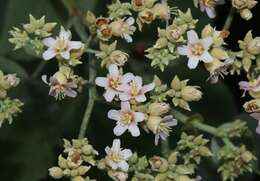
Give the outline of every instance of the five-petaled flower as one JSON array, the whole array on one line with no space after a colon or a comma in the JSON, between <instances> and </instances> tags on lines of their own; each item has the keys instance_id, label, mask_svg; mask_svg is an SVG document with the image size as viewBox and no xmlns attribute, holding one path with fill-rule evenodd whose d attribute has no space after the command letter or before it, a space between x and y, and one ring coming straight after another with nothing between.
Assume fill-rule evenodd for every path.
<instances>
[{"instance_id":1,"label":"five-petaled flower","mask_svg":"<svg viewBox=\"0 0 260 181\"><path fill-rule=\"evenodd\" d=\"M110 110L108 113L108 118L112 119L117 121L117 125L115 127L113 131L116 136L120 136L121 135L127 130L131 133L132 136L136 137L140 135L140 131L138 127L138 123L143 121L145 116L144 113L139 112L135 112L131 110L131 107L129 102L127 101L125 102L121 102L121 110Z\"/></svg>"},{"instance_id":2,"label":"five-petaled flower","mask_svg":"<svg viewBox=\"0 0 260 181\"><path fill-rule=\"evenodd\" d=\"M123 149L120 147L120 143L121 144L119 139L114 139L113 144L111 148L106 146L105 151L107 155L105 159L105 163L114 170L118 170L118 169L122 171L127 172L129 167L127 161L132 155L132 153L130 149Z\"/></svg>"},{"instance_id":3,"label":"five-petaled flower","mask_svg":"<svg viewBox=\"0 0 260 181\"><path fill-rule=\"evenodd\" d=\"M127 101L131 99L135 99L138 102L145 102L146 100L146 98L145 93L146 93L154 89L155 85L154 83L151 83L143 86L143 82L141 77L139 76L135 76L131 82L126 86L124 87L124 91L119 96L120 100L125 101Z\"/></svg>"},{"instance_id":4,"label":"five-petaled flower","mask_svg":"<svg viewBox=\"0 0 260 181\"><path fill-rule=\"evenodd\" d=\"M188 44L184 46L180 47L177 48L177 52L181 55L185 55L189 58L188 63L188 67L191 69L195 69L200 61L203 61L204 63L208 63L213 61L213 58L208 51L213 42L213 41L212 37L208 37L201 39L200 40L197 34L194 30L191 30L187 32L188 42Z\"/></svg>"},{"instance_id":5,"label":"five-petaled flower","mask_svg":"<svg viewBox=\"0 0 260 181\"><path fill-rule=\"evenodd\" d=\"M67 31L62 27L61 27L59 35L56 39L50 37L43 39L43 44L49 48L42 54L44 60L49 60L57 56L58 56L64 59L69 60L70 58L70 52L73 50L77 50L81 49L84 45L82 42L78 41L71 41L72 36L70 31L69 30Z\"/></svg>"},{"instance_id":6,"label":"five-petaled flower","mask_svg":"<svg viewBox=\"0 0 260 181\"><path fill-rule=\"evenodd\" d=\"M108 71L109 69L109 75L108 73L107 77L97 77L95 81L96 84L101 87L104 87L106 91L104 94L106 101L110 102L115 98L113 97L117 96L122 93L122 91L124 88L133 78L134 77L132 73L127 73L123 75L120 74L118 67L114 64L113 64L109 66Z\"/></svg>"}]
</instances>

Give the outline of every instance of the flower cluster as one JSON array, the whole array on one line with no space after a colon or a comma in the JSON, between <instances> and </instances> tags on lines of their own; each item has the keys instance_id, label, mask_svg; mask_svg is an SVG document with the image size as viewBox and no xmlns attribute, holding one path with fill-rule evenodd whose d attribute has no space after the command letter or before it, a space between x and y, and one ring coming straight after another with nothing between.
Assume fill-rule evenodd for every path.
<instances>
[{"instance_id":1,"label":"flower cluster","mask_svg":"<svg viewBox=\"0 0 260 181\"><path fill-rule=\"evenodd\" d=\"M98 153L88 142L88 141L85 137L84 139L80 139L69 141L64 139L64 154L66 154L66 158L61 155L59 156L58 165L49 169L49 175L55 179L59 179L63 177L67 177L71 178L72 181L84 181L84 176L89 170L92 166L96 165L95 156L99 154Z\"/></svg>"},{"instance_id":2,"label":"flower cluster","mask_svg":"<svg viewBox=\"0 0 260 181\"><path fill-rule=\"evenodd\" d=\"M7 121L11 124L13 120L13 117L17 116L17 114L21 112L21 106L23 106L23 103L18 99L10 99L7 95L8 91L13 87L15 87L19 84L20 80L20 79L16 77L16 74L7 74L5 75L0 69L0 128L4 122Z\"/></svg>"}]
</instances>

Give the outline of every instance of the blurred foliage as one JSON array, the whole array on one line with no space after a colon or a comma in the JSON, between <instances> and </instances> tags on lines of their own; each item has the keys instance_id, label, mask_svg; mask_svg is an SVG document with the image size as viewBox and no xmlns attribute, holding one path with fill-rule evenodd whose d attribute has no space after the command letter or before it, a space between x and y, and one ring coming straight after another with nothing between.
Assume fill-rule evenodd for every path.
<instances>
[{"instance_id":1,"label":"blurred foliage","mask_svg":"<svg viewBox=\"0 0 260 181\"><path fill-rule=\"evenodd\" d=\"M28 15L31 14L38 18L45 14L47 20L53 22L58 22L65 25L70 20L65 8L60 0L0 0L0 69L7 73L15 73L22 78L22 84L10 93L19 98L25 103L22 115L15 119L12 125L4 125L0 130L0 158L1 162L0 167L0 180L7 181L46 181L53 180L48 176L47 169L56 163L58 154L62 148L62 138L71 139L76 138L87 101L87 96L86 91L75 99L68 99L61 102L57 102L52 98L47 95L48 91L46 87L39 77L35 78L31 76L39 64L41 60L33 55L29 55L21 50L14 52L7 40L9 36L7 31L14 26L18 26L23 22L27 22ZM227 82L222 81L215 85L209 84L206 80L208 75L205 71L198 69L194 71L190 71L182 64L186 62L181 59L177 61L178 69L175 65L168 67L164 73L149 68L149 62L143 57L143 50L150 46L156 41L150 37L156 37L156 29L144 27L145 33L139 34L135 37L138 42L133 45L128 45L122 46L120 42L118 46L123 50L128 50L132 59L129 63L128 69L144 77L144 79L151 79L153 74L157 74L162 80L169 83L172 78L177 74L181 79L190 79L191 83L202 87L201 89L204 93L202 101L191 105L194 112L198 112L207 118L206 123L216 126L228 121L232 121L239 113L241 105L238 98L234 96L234 89L237 89L237 82L232 82L230 87ZM91 144L103 155L105 146L112 141L113 137L111 121L106 116L109 106L100 103L96 103L87 132L87 136ZM159 154L160 148L154 148L152 135L143 134L138 140L127 135L121 136L125 146L133 149L141 155L146 154L151 157L154 154ZM77 5L84 12L91 10L102 14L109 0L76 0ZM208 166L210 162L206 162L200 169L200 173L204 180L216 181L220 179L213 166ZM199 10L192 8L194 17L200 19L198 26L198 32L209 20L205 14L200 13ZM172 1L168 0L171 5L178 6L184 11L189 7L193 7L192 0L187 1L179 0ZM251 125L257 123L244 115L239 117L247 122L250 128L255 129ZM44 72L53 72L54 62L50 61L44 69ZM105 181L103 173L93 173L98 180ZM259 152L259 147L254 138L253 142L248 142L249 146L255 145L257 154ZM170 139L171 145L176 145L176 133ZM83 68L78 70L83 77L87 75ZM253 176L240 179L248 181L253 180ZM217 142L214 142L212 147L217 148Z\"/></svg>"}]
</instances>

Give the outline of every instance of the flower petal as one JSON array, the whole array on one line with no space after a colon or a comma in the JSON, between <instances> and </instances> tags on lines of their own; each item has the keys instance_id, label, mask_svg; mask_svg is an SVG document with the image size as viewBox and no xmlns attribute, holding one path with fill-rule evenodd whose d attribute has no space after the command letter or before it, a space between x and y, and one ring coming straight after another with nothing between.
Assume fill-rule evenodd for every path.
<instances>
[{"instance_id":1,"label":"flower petal","mask_svg":"<svg viewBox=\"0 0 260 181\"><path fill-rule=\"evenodd\" d=\"M181 55L189 55L190 54L190 50L189 50L188 46L182 46L177 48L177 53Z\"/></svg>"},{"instance_id":2,"label":"flower petal","mask_svg":"<svg viewBox=\"0 0 260 181\"><path fill-rule=\"evenodd\" d=\"M71 49L79 49L83 47L83 44L79 41L70 41L69 45Z\"/></svg>"},{"instance_id":3,"label":"flower petal","mask_svg":"<svg viewBox=\"0 0 260 181\"><path fill-rule=\"evenodd\" d=\"M109 69L109 74L113 77L117 77L119 75L119 71L117 65L113 64L109 66L108 71Z\"/></svg>"},{"instance_id":4,"label":"flower petal","mask_svg":"<svg viewBox=\"0 0 260 181\"><path fill-rule=\"evenodd\" d=\"M137 102L145 102L146 101L146 97L143 93L142 95L136 96L135 99Z\"/></svg>"},{"instance_id":5,"label":"flower petal","mask_svg":"<svg viewBox=\"0 0 260 181\"><path fill-rule=\"evenodd\" d=\"M154 89L155 85L155 83L149 83L151 84L146 84L148 85L143 86L142 91L145 93L150 91Z\"/></svg>"},{"instance_id":6,"label":"flower petal","mask_svg":"<svg viewBox=\"0 0 260 181\"><path fill-rule=\"evenodd\" d=\"M49 60L55 57L56 56L56 52L54 50L50 49L46 50L42 55L44 60Z\"/></svg>"},{"instance_id":7,"label":"flower petal","mask_svg":"<svg viewBox=\"0 0 260 181\"><path fill-rule=\"evenodd\" d=\"M121 147L120 149L121 144L120 139L114 139L113 142L111 149L114 151L120 151Z\"/></svg>"},{"instance_id":8,"label":"flower petal","mask_svg":"<svg viewBox=\"0 0 260 181\"><path fill-rule=\"evenodd\" d=\"M131 99L131 96L125 92L124 93L120 93L119 95L119 99L122 101L127 101Z\"/></svg>"},{"instance_id":9,"label":"flower petal","mask_svg":"<svg viewBox=\"0 0 260 181\"><path fill-rule=\"evenodd\" d=\"M108 90L103 94L105 95L103 95L107 102L111 102L114 98L116 94L116 92L112 90Z\"/></svg>"},{"instance_id":10,"label":"flower petal","mask_svg":"<svg viewBox=\"0 0 260 181\"><path fill-rule=\"evenodd\" d=\"M208 53L210 52L204 52L201 56L201 60L206 63L209 63L213 61L213 57Z\"/></svg>"},{"instance_id":11,"label":"flower petal","mask_svg":"<svg viewBox=\"0 0 260 181\"><path fill-rule=\"evenodd\" d=\"M125 149L121 151L122 155L124 159L125 160L126 160L132 156L132 151L129 149Z\"/></svg>"},{"instance_id":12,"label":"flower petal","mask_svg":"<svg viewBox=\"0 0 260 181\"><path fill-rule=\"evenodd\" d=\"M195 69L197 66L199 62L199 59L195 57L191 57L188 61L188 67L191 69Z\"/></svg>"},{"instance_id":13,"label":"flower petal","mask_svg":"<svg viewBox=\"0 0 260 181\"><path fill-rule=\"evenodd\" d=\"M193 44L198 42L199 40L199 38L197 34L194 30L191 30L187 32L188 42L189 44Z\"/></svg>"},{"instance_id":14,"label":"flower petal","mask_svg":"<svg viewBox=\"0 0 260 181\"><path fill-rule=\"evenodd\" d=\"M47 75L42 75L41 78L45 84L46 83L48 86L49 84L49 82L47 80Z\"/></svg>"},{"instance_id":15,"label":"flower petal","mask_svg":"<svg viewBox=\"0 0 260 181\"><path fill-rule=\"evenodd\" d=\"M129 166L126 161L121 161L118 163L118 167L123 171L127 172L129 168Z\"/></svg>"},{"instance_id":16,"label":"flower petal","mask_svg":"<svg viewBox=\"0 0 260 181\"><path fill-rule=\"evenodd\" d=\"M130 26L134 24L135 20L133 17L129 17L125 22Z\"/></svg>"},{"instance_id":17,"label":"flower petal","mask_svg":"<svg viewBox=\"0 0 260 181\"><path fill-rule=\"evenodd\" d=\"M43 39L43 44L48 47L51 47L55 45L56 40L54 38L50 37Z\"/></svg>"},{"instance_id":18,"label":"flower petal","mask_svg":"<svg viewBox=\"0 0 260 181\"><path fill-rule=\"evenodd\" d=\"M116 110L110 110L107 115L109 119L116 120L116 121L120 121L120 112Z\"/></svg>"},{"instance_id":19,"label":"flower petal","mask_svg":"<svg viewBox=\"0 0 260 181\"><path fill-rule=\"evenodd\" d=\"M132 73L127 73L123 75L122 78L122 83L124 84L128 83L133 80L134 76Z\"/></svg>"},{"instance_id":20,"label":"flower petal","mask_svg":"<svg viewBox=\"0 0 260 181\"><path fill-rule=\"evenodd\" d=\"M143 121L145 116L144 117L144 113L138 112L134 112L135 123L136 122L142 122Z\"/></svg>"},{"instance_id":21,"label":"flower petal","mask_svg":"<svg viewBox=\"0 0 260 181\"><path fill-rule=\"evenodd\" d=\"M120 136L127 130L127 126L126 125L118 124L114 127L113 131L116 136Z\"/></svg>"},{"instance_id":22,"label":"flower petal","mask_svg":"<svg viewBox=\"0 0 260 181\"><path fill-rule=\"evenodd\" d=\"M106 154L109 155L111 154L111 149L107 146L105 149Z\"/></svg>"},{"instance_id":23,"label":"flower petal","mask_svg":"<svg viewBox=\"0 0 260 181\"><path fill-rule=\"evenodd\" d=\"M123 100L121 103L121 110L124 112L130 112L131 110L130 103L127 101L124 102Z\"/></svg>"},{"instance_id":24,"label":"flower petal","mask_svg":"<svg viewBox=\"0 0 260 181\"><path fill-rule=\"evenodd\" d=\"M70 59L70 52L68 51L64 51L66 52L61 52L60 54L63 58L67 60Z\"/></svg>"},{"instance_id":25,"label":"flower petal","mask_svg":"<svg viewBox=\"0 0 260 181\"><path fill-rule=\"evenodd\" d=\"M216 16L216 12L214 8L212 8L206 7L205 9L207 14L209 18L215 18Z\"/></svg>"},{"instance_id":26,"label":"flower petal","mask_svg":"<svg viewBox=\"0 0 260 181\"><path fill-rule=\"evenodd\" d=\"M71 32L69 30L67 31L63 28L65 27L61 27L59 35L59 37L65 40L70 40L71 38Z\"/></svg>"},{"instance_id":27,"label":"flower petal","mask_svg":"<svg viewBox=\"0 0 260 181\"><path fill-rule=\"evenodd\" d=\"M137 85L139 89L141 88L143 83L142 79L143 78L139 76L135 76L133 80Z\"/></svg>"},{"instance_id":28,"label":"flower petal","mask_svg":"<svg viewBox=\"0 0 260 181\"><path fill-rule=\"evenodd\" d=\"M260 120L260 113L254 113L250 114L250 116L257 120Z\"/></svg>"},{"instance_id":29,"label":"flower petal","mask_svg":"<svg viewBox=\"0 0 260 181\"><path fill-rule=\"evenodd\" d=\"M123 38L128 42L126 43L130 43L134 41L133 40L131 36L127 33L123 33Z\"/></svg>"},{"instance_id":30,"label":"flower petal","mask_svg":"<svg viewBox=\"0 0 260 181\"><path fill-rule=\"evenodd\" d=\"M100 86L101 87L106 87L107 85L107 78L105 77L97 77L95 80L96 85Z\"/></svg>"},{"instance_id":31,"label":"flower petal","mask_svg":"<svg viewBox=\"0 0 260 181\"><path fill-rule=\"evenodd\" d=\"M205 50L208 50L211 45L212 45L213 41L212 37L207 37L203 39L202 38L201 42Z\"/></svg>"},{"instance_id":32,"label":"flower petal","mask_svg":"<svg viewBox=\"0 0 260 181\"><path fill-rule=\"evenodd\" d=\"M128 128L129 131L133 137L138 137L140 135L140 131L137 125L135 124L131 124Z\"/></svg>"}]
</instances>

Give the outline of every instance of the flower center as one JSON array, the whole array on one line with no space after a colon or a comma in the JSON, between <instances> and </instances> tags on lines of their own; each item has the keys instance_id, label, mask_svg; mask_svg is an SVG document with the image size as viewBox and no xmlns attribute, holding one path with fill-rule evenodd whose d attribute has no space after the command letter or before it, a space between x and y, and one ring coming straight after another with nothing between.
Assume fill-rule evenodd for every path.
<instances>
[{"instance_id":1,"label":"flower center","mask_svg":"<svg viewBox=\"0 0 260 181\"><path fill-rule=\"evenodd\" d=\"M77 164L81 159L81 156L79 152L75 151L71 156L72 163L73 162Z\"/></svg>"},{"instance_id":2,"label":"flower center","mask_svg":"<svg viewBox=\"0 0 260 181\"><path fill-rule=\"evenodd\" d=\"M135 5L138 6L142 6L143 5L143 1L141 0L135 0Z\"/></svg>"},{"instance_id":3,"label":"flower center","mask_svg":"<svg viewBox=\"0 0 260 181\"><path fill-rule=\"evenodd\" d=\"M130 92L132 96L136 96L139 95L140 91L137 83L133 81L132 83L131 81L131 92Z\"/></svg>"},{"instance_id":4,"label":"flower center","mask_svg":"<svg viewBox=\"0 0 260 181\"><path fill-rule=\"evenodd\" d=\"M101 31L102 36L106 38L111 36L111 29L110 28L106 28Z\"/></svg>"},{"instance_id":5,"label":"flower center","mask_svg":"<svg viewBox=\"0 0 260 181\"><path fill-rule=\"evenodd\" d=\"M255 102L251 102L253 103L249 103L246 107L245 110L248 112L254 111L258 109L259 108L257 104Z\"/></svg>"},{"instance_id":6,"label":"flower center","mask_svg":"<svg viewBox=\"0 0 260 181\"><path fill-rule=\"evenodd\" d=\"M145 21L150 22L154 21L153 20L153 13L151 12L145 12L147 13L143 16L142 17Z\"/></svg>"},{"instance_id":7,"label":"flower center","mask_svg":"<svg viewBox=\"0 0 260 181\"><path fill-rule=\"evenodd\" d=\"M58 39L57 42L57 46L55 48L56 52L62 52L67 50L68 49L67 42L66 40L62 39Z\"/></svg>"},{"instance_id":8,"label":"flower center","mask_svg":"<svg viewBox=\"0 0 260 181\"><path fill-rule=\"evenodd\" d=\"M125 114L124 112L121 118L121 120L124 124L128 125L132 123L133 119L133 114L130 112L126 112Z\"/></svg>"},{"instance_id":9,"label":"flower center","mask_svg":"<svg viewBox=\"0 0 260 181\"><path fill-rule=\"evenodd\" d=\"M121 85L121 81L120 78L116 78L114 79L110 79L109 82L109 86L114 89L116 89Z\"/></svg>"},{"instance_id":10,"label":"flower center","mask_svg":"<svg viewBox=\"0 0 260 181\"><path fill-rule=\"evenodd\" d=\"M201 43L196 43L191 46L191 50L193 55L198 56L202 55L205 49L204 48Z\"/></svg>"},{"instance_id":11,"label":"flower center","mask_svg":"<svg viewBox=\"0 0 260 181\"><path fill-rule=\"evenodd\" d=\"M111 159L112 160L116 162L118 162L122 160L122 156L117 152L113 152L110 157Z\"/></svg>"}]
</instances>

